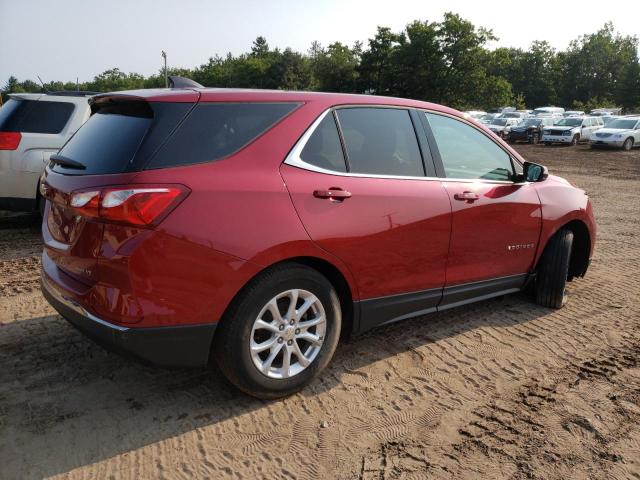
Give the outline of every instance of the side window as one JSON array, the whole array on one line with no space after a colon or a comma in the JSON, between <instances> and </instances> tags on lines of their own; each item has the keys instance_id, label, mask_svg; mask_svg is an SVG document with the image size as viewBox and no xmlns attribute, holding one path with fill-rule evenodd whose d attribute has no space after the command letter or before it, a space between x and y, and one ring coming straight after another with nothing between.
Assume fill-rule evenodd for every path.
<instances>
[{"instance_id":1,"label":"side window","mask_svg":"<svg viewBox=\"0 0 640 480\"><path fill-rule=\"evenodd\" d=\"M391 108L359 107L341 109L337 111L339 123L342 130L350 172L355 173L403 176L425 176L415 131L408 110Z\"/></svg>"},{"instance_id":2,"label":"side window","mask_svg":"<svg viewBox=\"0 0 640 480\"><path fill-rule=\"evenodd\" d=\"M512 180L514 175L513 167L510 156L484 134L472 127L458 120L441 115L425 113L427 117L439 151L447 178L500 180L505 181Z\"/></svg>"},{"instance_id":3,"label":"side window","mask_svg":"<svg viewBox=\"0 0 640 480\"><path fill-rule=\"evenodd\" d=\"M341 172L346 172L346 166L338 132L333 115L329 113L323 119L310 137L300 155L300 158L305 162L321 168Z\"/></svg>"}]
</instances>

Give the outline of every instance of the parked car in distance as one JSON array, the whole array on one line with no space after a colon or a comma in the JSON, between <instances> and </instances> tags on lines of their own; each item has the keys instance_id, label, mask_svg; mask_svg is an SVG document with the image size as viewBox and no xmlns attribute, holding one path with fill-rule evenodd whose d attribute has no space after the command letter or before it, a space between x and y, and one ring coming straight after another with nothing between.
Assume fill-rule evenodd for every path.
<instances>
[{"instance_id":1,"label":"parked car in distance","mask_svg":"<svg viewBox=\"0 0 640 480\"><path fill-rule=\"evenodd\" d=\"M630 150L634 147L640 146L640 116L636 117L618 117L597 132L591 138L589 143L591 147L614 147L621 148L625 150Z\"/></svg>"},{"instance_id":2,"label":"parked car in distance","mask_svg":"<svg viewBox=\"0 0 640 480\"><path fill-rule=\"evenodd\" d=\"M487 113L479 118L478 121L486 125L489 125L492 121L494 119L500 114L497 113Z\"/></svg>"},{"instance_id":3,"label":"parked car in distance","mask_svg":"<svg viewBox=\"0 0 640 480\"><path fill-rule=\"evenodd\" d=\"M492 132L496 134L502 138L506 138L507 135L512 127L518 124L520 120L519 118L505 118L497 117L490 121L492 122L487 126Z\"/></svg>"},{"instance_id":4,"label":"parked car in distance","mask_svg":"<svg viewBox=\"0 0 640 480\"><path fill-rule=\"evenodd\" d=\"M554 118L550 117L537 117L527 118L511 128L507 136L508 141L511 142L525 141L529 143L538 144L542 136L542 129L554 125Z\"/></svg>"},{"instance_id":5,"label":"parked car in distance","mask_svg":"<svg viewBox=\"0 0 640 480\"><path fill-rule=\"evenodd\" d=\"M472 118L476 119L480 119L482 117L487 114L487 112L481 111L476 111L472 110L470 111L466 111L464 112Z\"/></svg>"},{"instance_id":6,"label":"parked car in distance","mask_svg":"<svg viewBox=\"0 0 640 480\"><path fill-rule=\"evenodd\" d=\"M548 107L540 107L533 110L533 114L534 116L545 115L556 115L563 116L565 109L560 107L546 106Z\"/></svg>"},{"instance_id":7,"label":"parked car in distance","mask_svg":"<svg viewBox=\"0 0 640 480\"><path fill-rule=\"evenodd\" d=\"M584 111L574 110L568 110L570 111L565 111L563 114L564 117L576 117L576 116L580 117L585 116L585 112Z\"/></svg>"},{"instance_id":8,"label":"parked car in distance","mask_svg":"<svg viewBox=\"0 0 640 480\"><path fill-rule=\"evenodd\" d=\"M44 207L38 191L39 180L51 154L56 153L75 131L89 118L90 111L87 99L93 92L54 92L45 94L31 93L23 93L9 94L9 99L0 109L0 210L31 211Z\"/></svg>"},{"instance_id":9,"label":"parked car in distance","mask_svg":"<svg viewBox=\"0 0 640 480\"><path fill-rule=\"evenodd\" d=\"M542 141L547 145L558 143L576 145L581 141L588 141L597 130L603 127L603 120L599 117L567 117L555 123L555 125L543 129Z\"/></svg>"},{"instance_id":10,"label":"parked car in distance","mask_svg":"<svg viewBox=\"0 0 640 480\"><path fill-rule=\"evenodd\" d=\"M499 114L509 112L515 112L517 108L513 107L505 106L506 107L502 107L489 110L489 113L494 113Z\"/></svg>"},{"instance_id":11,"label":"parked car in distance","mask_svg":"<svg viewBox=\"0 0 640 480\"><path fill-rule=\"evenodd\" d=\"M386 97L323 93L193 88L143 90L98 95L91 100L92 116L48 164L40 187L47 203L43 222L42 289L46 298L69 322L99 342L152 363L167 366L204 366L213 360L227 378L241 390L263 399L295 393L319 374L330 361L342 334L359 333L377 326L532 287L539 304L557 309L565 303L565 282L585 275L594 248L596 225L586 192L522 157L483 126L453 109L425 102Z\"/></svg>"},{"instance_id":12,"label":"parked car in distance","mask_svg":"<svg viewBox=\"0 0 640 480\"><path fill-rule=\"evenodd\" d=\"M614 108L600 108L591 110L590 115L593 116L613 116L611 115L617 116L621 114L622 110L623 109L616 107L612 107Z\"/></svg>"},{"instance_id":13,"label":"parked car in distance","mask_svg":"<svg viewBox=\"0 0 640 480\"><path fill-rule=\"evenodd\" d=\"M527 117L528 115L522 112L505 112L500 114L495 118L513 118L521 120L522 119Z\"/></svg>"}]
</instances>

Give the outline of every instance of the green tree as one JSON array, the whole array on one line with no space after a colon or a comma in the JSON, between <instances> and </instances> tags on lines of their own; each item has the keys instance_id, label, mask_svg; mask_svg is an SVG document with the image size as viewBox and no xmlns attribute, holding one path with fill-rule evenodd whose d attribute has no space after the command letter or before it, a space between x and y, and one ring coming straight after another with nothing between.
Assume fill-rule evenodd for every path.
<instances>
[{"instance_id":1,"label":"green tree","mask_svg":"<svg viewBox=\"0 0 640 480\"><path fill-rule=\"evenodd\" d=\"M358 70L360 51L360 45L358 44L352 49L340 42L336 42L330 45L325 49L320 46L317 42L314 42L310 51L310 63L313 75L315 81L312 85L317 89L324 91L339 92L356 92L358 88Z\"/></svg>"}]
</instances>

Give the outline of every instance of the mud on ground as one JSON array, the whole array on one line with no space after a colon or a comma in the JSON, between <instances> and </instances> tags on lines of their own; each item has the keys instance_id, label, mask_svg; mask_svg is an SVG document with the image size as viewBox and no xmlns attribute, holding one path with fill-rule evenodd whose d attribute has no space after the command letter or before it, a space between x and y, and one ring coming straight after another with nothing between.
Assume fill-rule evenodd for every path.
<instances>
[{"instance_id":1,"label":"mud on ground","mask_svg":"<svg viewBox=\"0 0 640 480\"><path fill-rule=\"evenodd\" d=\"M56 477L71 478L338 478L342 479L447 478L640 478L640 172L640 151L592 151L585 147L522 146L517 147L528 159L549 165L550 169L590 192L600 228L594 261L586 278L571 283L569 305L558 311L538 307L519 294L381 328L340 347L329 369L304 392L280 401L262 402L237 393L213 371L166 371L144 367L108 353L75 331L46 304L38 289L40 238L37 217L15 216L0 218L0 479Z\"/></svg>"}]
</instances>

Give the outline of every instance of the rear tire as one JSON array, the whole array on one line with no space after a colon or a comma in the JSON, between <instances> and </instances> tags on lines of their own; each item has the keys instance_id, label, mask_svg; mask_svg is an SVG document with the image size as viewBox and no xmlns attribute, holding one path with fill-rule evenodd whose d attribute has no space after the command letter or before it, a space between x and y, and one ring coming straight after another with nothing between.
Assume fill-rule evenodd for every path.
<instances>
[{"instance_id":1,"label":"rear tire","mask_svg":"<svg viewBox=\"0 0 640 480\"><path fill-rule=\"evenodd\" d=\"M633 145L633 138L630 137L626 139L622 146L623 150L628 151L632 149Z\"/></svg>"},{"instance_id":2,"label":"rear tire","mask_svg":"<svg viewBox=\"0 0 640 480\"><path fill-rule=\"evenodd\" d=\"M573 232L567 229L562 229L553 236L546 247L539 262L535 283L536 302L543 306L553 308L561 308L566 302L566 286L573 239Z\"/></svg>"},{"instance_id":3,"label":"rear tire","mask_svg":"<svg viewBox=\"0 0 640 480\"><path fill-rule=\"evenodd\" d=\"M245 287L234 300L218 326L213 343L213 358L224 376L239 389L252 396L263 399L279 398L297 392L314 379L327 365L335 352L339 339L342 321L340 303L337 293L329 281L315 269L293 263L275 267L260 274ZM314 321L324 316L325 321L322 327L303 327L305 322ZM318 301L312 305L304 316L296 317L303 308L304 302L313 302ZM318 339L313 343L301 338L307 332ZM256 351L263 345L270 344L268 349ZM270 330L266 324L277 327ZM294 310L289 307L295 301ZM295 351L302 353L304 360ZM272 310L275 303L277 311ZM285 364L285 355L289 360Z\"/></svg>"}]
</instances>

